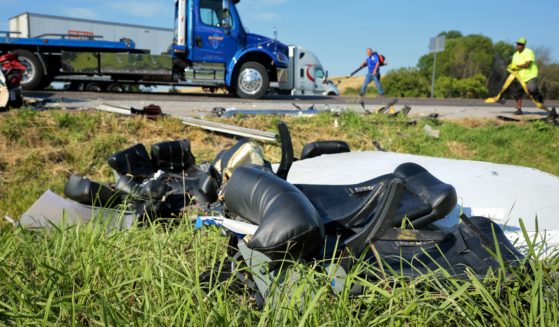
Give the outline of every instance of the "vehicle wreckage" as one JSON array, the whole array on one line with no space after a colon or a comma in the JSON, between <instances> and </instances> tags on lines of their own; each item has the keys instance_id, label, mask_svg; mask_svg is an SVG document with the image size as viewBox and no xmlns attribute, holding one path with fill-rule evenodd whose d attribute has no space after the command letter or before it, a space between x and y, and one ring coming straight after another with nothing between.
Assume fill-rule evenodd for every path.
<instances>
[{"instance_id":1,"label":"vehicle wreckage","mask_svg":"<svg viewBox=\"0 0 559 327\"><path fill-rule=\"evenodd\" d=\"M0 55L0 111L4 111L8 108L20 108L23 104L23 98L20 84L23 78L24 72L26 71L26 67L18 60L18 53L8 53Z\"/></svg>"},{"instance_id":2,"label":"vehicle wreckage","mask_svg":"<svg viewBox=\"0 0 559 327\"><path fill-rule=\"evenodd\" d=\"M386 267L395 274L412 277L444 267L452 276L484 275L500 266L496 254L510 267L523 264L522 229L551 246L558 245L559 225L555 219L559 210L553 195L559 194L559 178L534 169L481 162L447 159L383 152L352 152L346 142L328 141L308 143L296 161L287 125L280 122L278 126L282 150L282 161L276 166L265 160L260 147L246 139L219 153L214 162L197 165L187 139L153 144L150 153L140 144L114 154L107 160L116 177L112 185L97 183L81 176L71 176L63 193L72 201L59 198L48 192L20 219L19 225L31 228L46 227L72 212L76 216L72 222L89 221L98 212L109 228L129 228L133 223L152 220L158 217L184 217L184 211L195 206L200 215L196 219L196 228L214 224L226 231L230 239L226 259L200 276L201 283L210 287L231 278L252 290L259 304L274 300L272 284L287 283L297 276L286 276L286 267L295 262L310 263L330 274L334 292L343 291L347 274L360 259L379 269ZM353 294L363 291L360 285L350 285ZM47 213L40 209L49 205L59 207ZM372 271L362 278L378 278ZM249 273L238 273L240 268Z\"/></svg>"}]
</instances>

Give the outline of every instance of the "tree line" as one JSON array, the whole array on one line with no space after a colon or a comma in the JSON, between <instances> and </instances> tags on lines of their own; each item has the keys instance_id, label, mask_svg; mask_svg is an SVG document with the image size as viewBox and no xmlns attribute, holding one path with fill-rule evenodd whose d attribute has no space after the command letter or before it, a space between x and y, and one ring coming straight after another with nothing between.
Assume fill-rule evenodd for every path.
<instances>
[{"instance_id":1,"label":"tree line","mask_svg":"<svg viewBox=\"0 0 559 327\"><path fill-rule=\"evenodd\" d=\"M478 34L464 35L458 31L449 31L438 34L446 37L446 47L444 52L437 54L437 59L435 77L436 81L434 95L438 98L484 98L497 93L508 75L506 68L516 50L513 44L501 41L495 43L488 37ZM434 54L426 54L421 57L415 67L402 68L389 71L382 77L382 83L387 96L400 97L430 97ZM549 48L543 47L533 48L540 71L538 82L540 88L547 99L559 99L559 63L553 62ZM349 88L345 92L350 94L357 91ZM377 91L371 88L370 94Z\"/></svg>"}]
</instances>

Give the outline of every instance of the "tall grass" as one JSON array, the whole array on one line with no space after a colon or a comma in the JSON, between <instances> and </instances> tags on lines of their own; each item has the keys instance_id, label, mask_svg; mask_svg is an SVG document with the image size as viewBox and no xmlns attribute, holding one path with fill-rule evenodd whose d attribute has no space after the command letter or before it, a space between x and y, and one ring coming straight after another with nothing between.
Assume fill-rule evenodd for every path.
<instances>
[{"instance_id":1,"label":"tall grass","mask_svg":"<svg viewBox=\"0 0 559 327\"><path fill-rule=\"evenodd\" d=\"M4 227L0 231L0 322L9 325L36 325L85 326L108 325L174 326L255 325L259 326L280 325L316 326L321 325L348 326L358 325L435 326L554 326L559 320L559 286L557 253L550 253L546 260L537 255L539 249L529 248L527 260L531 269L512 268L512 276L499 270L483 278L470 275L460 279L451 278L446 271L437 271L412 279L388 275L383 280L364 280L361 273L373 269L362 261L350 272L343 291L336 295L330 288L331 277L310 265L297 264L293 269L299 278L290 288L280 289L277 302L268 302L261 311L257 309L251 292L233 292L229 290L230 280L206 292L198 280L199 273L220 262L225 252L225 240L215 228L195 231L187 218L178 225L170 229L159 223L120 232L107 232L104 225L93 223L84 226L64 227L35 232ZM364 286L364 295L352 296L349 289L354 282Z\"/></svg>"}]
</instances>

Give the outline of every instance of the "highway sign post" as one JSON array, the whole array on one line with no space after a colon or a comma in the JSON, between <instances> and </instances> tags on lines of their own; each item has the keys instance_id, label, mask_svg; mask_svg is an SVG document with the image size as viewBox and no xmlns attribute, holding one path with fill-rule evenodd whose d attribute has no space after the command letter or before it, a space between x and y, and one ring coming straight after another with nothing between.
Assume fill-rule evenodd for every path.
<instances>
[{"instance_id":1,"label":"highway sign post","mask_svg":"<svg viewBox=\"0 0 559 327\"><path fill-rule=\"evenodd\" d=\"M430 53L434 53L433 69L432 76L431 94L431 98L434 98L435 79L436 65L437 53L442 52L445 50L445 43L446 39L445 36L436 36L438 37L431 38L430 41L429 47Z\"/></svg>"}]
</instances>

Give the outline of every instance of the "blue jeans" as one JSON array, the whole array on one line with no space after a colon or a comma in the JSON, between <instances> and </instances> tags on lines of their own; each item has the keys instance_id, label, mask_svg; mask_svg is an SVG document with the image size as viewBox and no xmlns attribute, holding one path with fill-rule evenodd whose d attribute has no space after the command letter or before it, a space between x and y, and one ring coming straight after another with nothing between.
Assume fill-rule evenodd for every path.
<instances>
[{"instance_id":1,"label":"blue jeans","mask_svg":"<svg viewBox=\"0 0 559 327\"><path fill-rule=\"evenodd\" d=\"M379 95L384 95L384 91L380 83L380 73L376 72L378 73L375 75L371 73L368 73L365 78L365 80L361 89L360 94L363 97L366 93L367 86L372 82L370 81L374 81L375 84Z\"/></svg>"}]
</instances>

